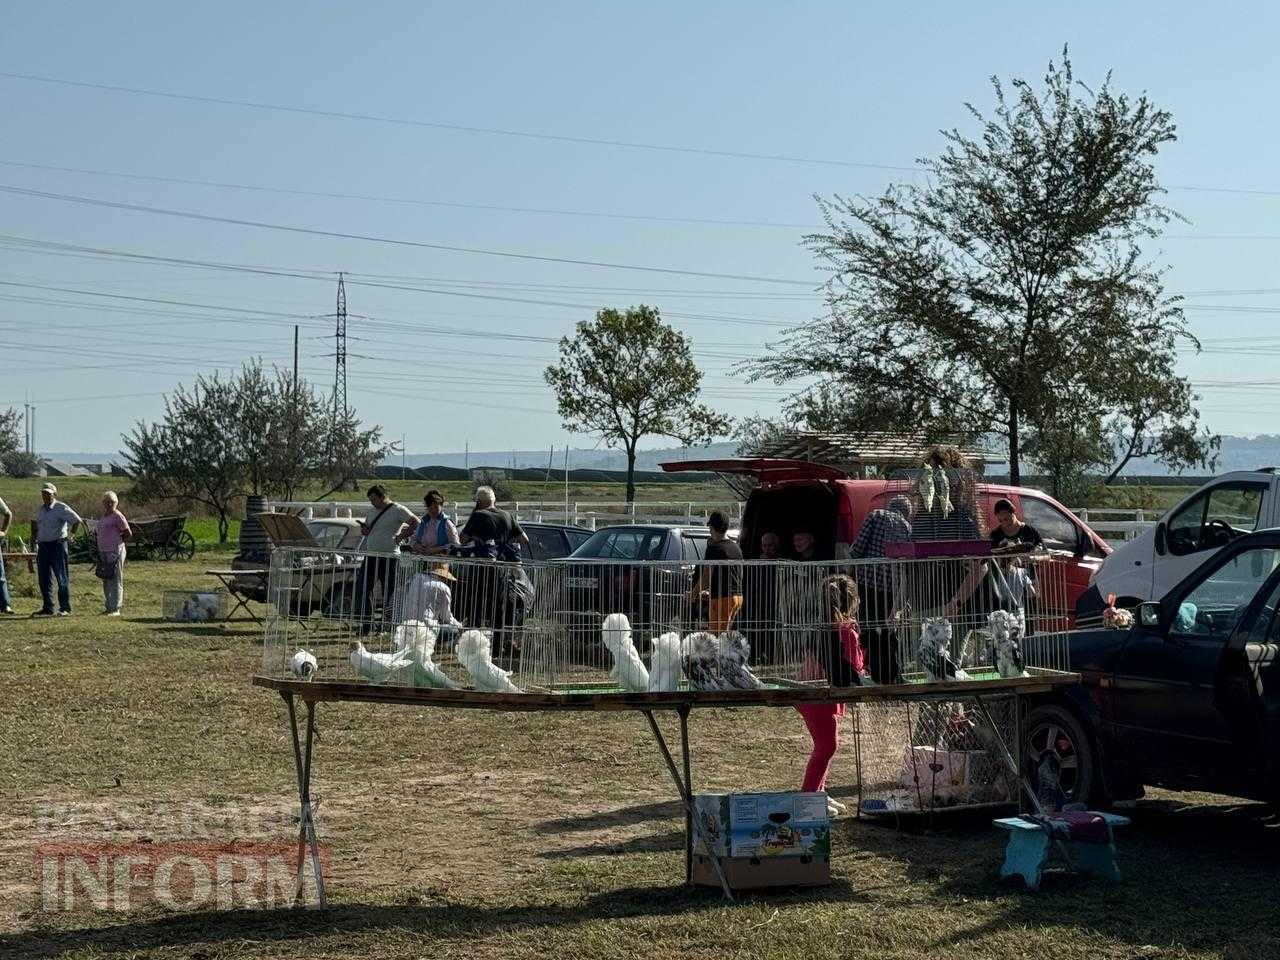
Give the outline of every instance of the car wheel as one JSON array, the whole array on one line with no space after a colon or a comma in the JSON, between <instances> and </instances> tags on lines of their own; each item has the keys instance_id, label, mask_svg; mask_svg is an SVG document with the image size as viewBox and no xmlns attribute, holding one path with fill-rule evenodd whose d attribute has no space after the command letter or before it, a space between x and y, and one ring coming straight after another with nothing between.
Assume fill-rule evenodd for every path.
<instances>
[{"instance_id":1,"label":"car wheel","mask_svg":"<svg viewBox=\"0 0 1280 960\"><path fill-rule=\"evenodd\" d=\"M1024 746L1024 770L1028 772L1034 790L1034 770L1045 752L1050 750L1057 758L1061 768L1059 782L1068 802L1090 802L1098 782L1094 748L1082 724L1072 712L1056 704L1044 704L1031 710L1027 718Z\"/></svg>"}]
</instances>

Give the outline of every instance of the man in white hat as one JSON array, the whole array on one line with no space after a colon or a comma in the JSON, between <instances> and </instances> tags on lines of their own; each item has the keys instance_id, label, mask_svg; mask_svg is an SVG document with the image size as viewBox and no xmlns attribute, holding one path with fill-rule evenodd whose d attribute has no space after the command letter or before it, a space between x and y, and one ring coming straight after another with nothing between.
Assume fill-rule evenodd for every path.
<instances>
[{"instance_id":1,"label":"man in white hat","mask_svg":"<svg viewBox=\"0 0 1280 960\"><path fill-rule=\"evenodd\" d=\"M69 565L68 560L68 537L82 522L81 517L69 506L57 500L57 487L51 483L45 483L41 489L43 505L36 513L37 563L38 577L43 603L36 616L53 616L55 612L53 604L53 584L56 577L58 601L57 615L65 616L70 614Z\"/></svg>"}]
</instances>

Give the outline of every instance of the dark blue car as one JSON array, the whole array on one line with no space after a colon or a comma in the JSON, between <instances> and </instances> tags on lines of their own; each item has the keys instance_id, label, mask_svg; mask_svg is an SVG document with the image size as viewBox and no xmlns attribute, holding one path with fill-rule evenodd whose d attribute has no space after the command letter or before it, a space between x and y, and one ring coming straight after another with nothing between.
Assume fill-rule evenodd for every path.
<instances>
[{"instance_id":1,"label":"dark blue car","mask_svg":"<svg viewBox=\"0 0 1280 960\"><path fill-rule=\"evenodd\" d=\"M1280 803L1280 615L1280 528L1241 536L1212 556L1161 599L1136 608L1134 626L1127 630L1088 630L1071 633L1071 667L1082 675L1082 684L1051 700L1038 703L1028 715L1027 733L1029 760L1050 748L1063 760L1063 785L1075 799L1103 802L1140 797L1146 784L1178 790L1199 790Z\"/></svg>"}]
</instances>

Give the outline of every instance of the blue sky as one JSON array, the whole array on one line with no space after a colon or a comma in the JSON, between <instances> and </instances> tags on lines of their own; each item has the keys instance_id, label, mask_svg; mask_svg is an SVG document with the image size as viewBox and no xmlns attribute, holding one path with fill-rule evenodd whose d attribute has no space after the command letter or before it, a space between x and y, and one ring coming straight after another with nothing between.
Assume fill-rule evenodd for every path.
<instances>
[{"instance_id":1,"label":"blue sky","mask_svg":"<svg viewBox=\"0 0 1280 960\"><path fill-rule=\"evenodd\" d=\"M785 162L557 141L200 103L14 79L0 79L6 125L0 144L0 185L331 231L581 260L818 282L822 279L798 238L816 219L813 193L878 193L918 157L938 151L940 128L968 123L962 103L990 104L989 75L1037 77L1067 42L1080 79L1149 94L1175 115L1180 135L1158 161L1171 205L1188 217L1154 252L1169 268L1169 290L1196 293L1188 317L1212 351L1184 358L1183 370L1204 387L1202 408L1212 429L1234 433L1277 432L1271 386L1218 387L1214 380L1271 381L1275 359L1258 348L1280 344L1280 291L1280 275L1280 175L1276 171L1275 8L1261 4L1225 15L1198 5L1075 4L1069 11L1027 4L585 4L217 4L26 4L10 10L0 40L0 70L93 83L493 129L827 160L842 164ZM652 302L691 336L707 373L708 401L734 415L775 412L782 391L731 378L734 359L757 354L781 326L820 313L820 298L798 285L548 263L264 230L0 192L1 234L57 243L307 273L304 279L44 253L0 242L0 338L6 359L0 405L36 400L41 449L110 451L133 421L158 415L162 392L212 366L231 366L254 354L287 366L295 321L301 325L303 374L327 388L331 373L332 274L471 296L350 285L350 336L350 398L359 411L414 451L559 446L567 440L539 374L555 347L535 338L559 337L600 306ZM32 168L23 164L272 188L258 191ZM288 194L279 190L396 198L417 203ZM483 206L620 215L588 216L478 208ZM201 307L149 303L120 297L158 298Z\"/></svg>"}]
</instances>

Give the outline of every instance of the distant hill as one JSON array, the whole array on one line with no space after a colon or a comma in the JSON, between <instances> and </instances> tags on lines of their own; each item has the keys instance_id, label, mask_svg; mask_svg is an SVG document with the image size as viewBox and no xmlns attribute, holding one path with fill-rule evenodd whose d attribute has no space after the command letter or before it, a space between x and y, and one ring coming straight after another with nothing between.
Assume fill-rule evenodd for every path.
<instances>
[{"instance_id":1,"label":"distant hill","mask_svg":"<svg viewBox=\"0 0 1280 960\"><path fill-rule=\"evenodd\" d=\"M451 452L408 454L405 458L405 465L412 467L435 465L450 467L471 467L488 466L504 468L530 468L546 470L550 459L553 470L563 471L565 460L563 447L557 447L553 455L549 448L538 451L526 450ZM735 442L725 442L699 447L681 448L677 447L638 451L636 469L646 471L657 471L661 462L732 456L737 447ZM624 452L601 449L575 449L570 452L569 464L572 469L588 469L613 471L626 469L626 458ZM400 457L392 456L383 460L387 466L400 466Z\"/></svg>"}]
</instances>

